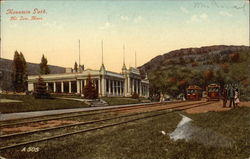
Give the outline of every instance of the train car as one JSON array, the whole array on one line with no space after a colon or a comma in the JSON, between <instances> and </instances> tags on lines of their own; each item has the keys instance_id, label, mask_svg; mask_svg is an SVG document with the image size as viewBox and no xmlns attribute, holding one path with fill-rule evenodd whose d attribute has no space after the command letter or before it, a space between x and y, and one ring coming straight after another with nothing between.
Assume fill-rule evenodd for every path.
<instances>
[{"instance_id":1,"label":"train car","mask_svg":"<svg viewBox=\"0 0 250 159\"><path fill-rule=\"evenodd\" d=\"M208 85L206 90L207 94L207 99L208 101L213 100L220 100L220 86L216 84L212 84Z\"/></svg>"},{"instance_id":2,"label":"train car","mask_svg":"<svg viewBox=\"0 0 250 159\"><path fill-rule=\"evenodd\" d=\"M187 100L201 100L202 94L202 90L199 86L195 85L191 85L187 88L186 92L186 96Z\"/></svg>"}]
</instances>

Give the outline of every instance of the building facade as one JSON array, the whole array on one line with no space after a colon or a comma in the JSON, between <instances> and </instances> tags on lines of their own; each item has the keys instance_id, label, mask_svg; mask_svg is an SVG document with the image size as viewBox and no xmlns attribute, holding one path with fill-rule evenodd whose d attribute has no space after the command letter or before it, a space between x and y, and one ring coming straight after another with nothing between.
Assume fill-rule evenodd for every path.
<instances>
[{"instance_id":1,"label":"building facade","mask_svg":"<svg viewBox=\"0 0 250 159\"><path fill-rule=\"evenodd\" d=\"M93 81L100 97L107 96L112 96L117 97L121 96L125 97L129 97L133 95L133 93L137 93L141 97L149 97L149 81L146 76L146 78L142 80L140 73L138 69L130 67L128 70L124 64L122 69L122 73L117 73L106 70L104 65L102 64L100 70L93 70L89 69L77 72L73 72L57 74L53 74L41 75L45 82L46 82L47 88L50 92L57 93L82 94L87 81L88 75L90 74ZM35 85L39 76L40 75L33 75L28 77L28 91L34 91Z\"/></svg>"}]
</instances>

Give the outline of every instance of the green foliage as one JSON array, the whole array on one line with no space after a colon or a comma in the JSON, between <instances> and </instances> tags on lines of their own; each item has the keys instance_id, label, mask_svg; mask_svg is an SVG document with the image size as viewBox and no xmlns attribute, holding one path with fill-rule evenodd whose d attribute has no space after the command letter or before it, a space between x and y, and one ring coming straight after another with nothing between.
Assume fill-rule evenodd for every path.
<instances>
[{"instance_id":1,"label":"green foliage","mask_svg":"<svg viewBox=\"0 0 250 159\"><path fill-rule=\"evenodd\" d=\"M90 99L97 99L98 97L98 91L93 82L91 78L91 75L89 74L87 79L86 86L84 88L83 93L85 98Z\"/></svg>"},{"instance_id":2,"label":"green foliage","mask_svg":"<svg viewBox=\"0 0 250 159\"><path fill-rule=\"evenodd\" d=\"M139 99L139 95L135 92L132 94L132 98L135 99Z\"/></svg>"},{"instance_id":3,"label":"green foliage","mask_svg":"<svg viewBox=\"0 0 250 159\"><path fill-rule=\"evenodd\" d=\"M13 84L14 88L15 91L20 92L25 92L23 91L27 90L27 66L26 61L22 53L18 53L18 51L15 51L14 56L12 70L13 70L12 79Z\"/></svg>"},{"instance_id":4,"label":"green foliage","mask_svg":"<svg viewBox=\"0 0 250 159\"><path fill-rule=\"evenodd\" d=\"M40 68L40 74L49 74L50 72L50 70L47 64L48 63L47 58L45 58L44 54L41 59Z\"/></svg>"},{"instance_id":5,"label":"green foliage","mask_svg":"<svg viewBox=\"0 0 250 159\"><path fill-rule=\"evenodd\" d=\"M41 76L39 76L39 79L38 77L36 84L35 82L35 86L34 93L33 94L35 98L43 99L47 99L51 98L51 97L48 91L47 90L46 84Z\"/></svg>"},{"instance_id":6,"label":"green foliage","mask_svg":"<svg viewBox=\"0 0 250 159\"><path fill-rule=\"evenodd\" d=\"M226 84L231 83L239 83L241 92L243 94L246 96L246 94L250 95L249 90L250 73L249 68L250 58L250 54L249 50L245 50L247 51L236 52L228 54L223 54L220 56L214 56L208 57L203 61L203 65L199 65L199 62L194 62L198 65L192 68L192 63L187 64L187 62L185 67L176 63L174 59L170 59L156 70L148 72L150 83L150 95L151 97L155 96L159 97L160 93L165 93L173 97L179 94L184 93L188 85L192 85L194 84L200 86L204 91L208 84L215 83L221 85L222 87ZM175 58L177 61L180 60Z\"/></svg>"}]
</instances>

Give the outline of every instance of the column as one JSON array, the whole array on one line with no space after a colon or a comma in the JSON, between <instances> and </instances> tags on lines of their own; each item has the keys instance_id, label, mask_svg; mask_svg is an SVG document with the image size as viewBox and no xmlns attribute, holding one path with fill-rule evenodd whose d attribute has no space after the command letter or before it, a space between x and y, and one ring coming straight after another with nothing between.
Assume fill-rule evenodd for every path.
<instances>
[{"instance_id":1,"label":"column","mask_svg":"<svg viewBox=\"0 0 250 159\"><path fill-rule=\"evenodd\" d=\"M131 93L135 93L134 92L134 79L131 79L132 86L132 90ZM133 94L131 94L131 95L132 95Z\"/></svg>"},{"instance_id":2,"label":"column","mask_svg":"<svg viewBox=\"0 0 250 159\"><path fill-rule=\"evenodd\" d=\"M108 80L109 91L109 95L111 95L111 80Z\"/></svg>"},{"instance_id":3,"label":"column","mask_svg":"<svg viewBox=\"0 0 250 159\"><path fill-rule=\"evenodd\" d=\"M28 91L34 91L34 84L32 83L28 83Z\"/></svg>"},{"instance_id":4,"label":"column","mask_svg":"<svg viewBox=\"0 0 250 159\"><path fill-rule=\"evenodd\" d=\"M53 91L55 94L56 90L56 82L54 82L53 85Z\"/></svg>"},{"instance_id":5,"label":"column","mask_svg":"<svg viewBox=\"0 0 250 159\"><path fill-rule=\"evenodd\" d=\"M98 94L101 95L101 79L98 79Z\"/></svg>"},{"instance_id":6,"label":"column","mask_svg":"<svg viewBox=\"0 0 250 159\"><path fill-rule=\"evenodd\" d=\"M47 81L46 83L46 90L48 91L49 90Z\"/></svg>"},{"instance_id":7,"label":"column","mask_svg":"<svg viewBox=\"0 0 250 159\"><path fill-rule=\"evenodd\" d=\"M126 96L128 90L127 89L127 78L125 78L123 84L123 96Z\"/></svg>"},{"instance_id":8,"label":"column","mask_svg":"<svg viewBox=\"0 0 250 159\"><path fill-rule=\"evenodd\" d=\"M131 95L130 91L131 93L130 84L130 79L129 74L127 80L128 83L127 88L127 92L125 93L129 93L127 94Z\"/></svg>"},{"instance_id":9,"label":"column","mask_svg":"<svg viewBox=\"0 0 250 159\"><path fill-rule=\"evenodd\" d=\"M69 93L71 93L71 89L72 85L71 87L71 81L69 81Z\"/></svg>"},{"instance_id":10,"label":"column","mask_svg":"<svg viewBox=\"0 0 250 159\"><path fill-rule=\"evenodd\" d=\"M77 93L80 93L80 81L78 80L76 81L77 89Z\"/></svg>"},{"instance_id":11,"label":"column","mask_svg":"<svg viewBox=\"0 0 250 159\"><path fill-rule=\"evenodd\" d=\"M114 97L115 93L114 84L114 80L112 80L112 94Z\"/></svg>"},{"instance_id":12,"label":"column","mask_svg":"<svg viewBox=\"0 0 250 159\"><path fill-rule=\"evenodd\" d=\"M142 88L141 82L140 80L139 85L139 96L142 96L142 89L141 86Z\"/></svg>"},{"instance_id":13,"label":"column","mask_svg":"<svg viewBox=\"0 0 250 159\"><path fill-rule=\"evenodd\" d=\"M61 84L61 93L64 93L64 85L62 81Z\"/></svg>"},{"instance_id":14,"label":"column","mask_svg":"<svg viewBox=\"0 0 250 159\"><path fill-rule=\"evenodd\" d=\"M83 91L83 86L82 82L84 81L80 80L80 92L82 95Z\"/></svg>"},{"instance_id":15,"label":"column","mask_svg":"<svg viewBox=\"0 0 250 159\"><path fill-rule=\"evenodd\" d=\"M102 96L105 96L106 94L106 80L103 75L102 82Z\"/></svg>"}]
</instances>

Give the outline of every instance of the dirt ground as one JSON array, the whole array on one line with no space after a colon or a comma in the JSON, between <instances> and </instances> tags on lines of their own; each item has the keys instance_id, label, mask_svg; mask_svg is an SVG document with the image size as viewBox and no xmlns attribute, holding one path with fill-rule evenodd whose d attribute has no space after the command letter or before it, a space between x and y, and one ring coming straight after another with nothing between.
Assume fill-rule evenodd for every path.
<instances>
[{"instance_id":1,"label":"dirt ground","mask_svg":"<svg viewBox=\"0 0 250 159\"><path fill-rule=\"evenodd\" d=\"M7 134L11 133L22 132L36 130L45 128L54 127L62 125L69 124L77 123L77 121L61 120L51 120L51 121L35 123L32 123L28 125L16 127L6 128L1 129L1 133Z\"/></svg>"},{"instance_id":2,"label":"dirt ground","mask_svg":"<svg viewBox=\"0 0 250 159\"><path fill-rule=\"evenodd\" d=\"M202 106L192 108L185 110L185 112L194 114L195 113L205 113L211 111L217 112L220 111L227 111L231 109L233 109L228 107L229 106L229 102L227 103L227 107L223 108L222 106L223 104L222 100L220 101L214 101L210 104ZM178 106L184 105L192 103L197 103L197 104L202 101L187 101L189 102L182 103L168 104L164 104L154 107L148 107L140 109L131 109L133 110L119 109L121 110L117 113L136 113L148 111L152 111L161 109L170 108L170 109L175 107ZM243 107L247 106L250 107L250 102L241 102L239 106L239 107ZM183 108L187 108L192 106L186 106ZM202 100L203 103L206 100Z\"/></svg>"},{"instance_id":3,"label":"dirt ground","mask_svg":"<svg viewBox=\"0 0 250 159\"><path fill-rule=\"evenodd\" d=\"M168 108L172 109L170 108L177 109L173 107L180 106L184 106L179 108L185 108L194 107L186 110L184 110L188 113L193 113L191 114L198 113L205 113L211 111L216 111L214 112L223 111L227 111L234 108L228 108L230 107L223 108L222 105L222 101L217 101L211 102L211 104L196 107L190 106L186 106L184 105L193 104L197 104L204 102L206 100L201 101L189 101L181 103L167 103L152 107L149 106L144 108L138 109L134 109L126 110L126 108L120 108L118 112L116 113L120 114L124 114L135 113L151 111L159 110ZM29 131L58 126L63 125L77 123L77 121L61 120L51 120L51 121L35 123L30 123L32 124L22 126L9 128L5 128L1 129L1 133L6 134L12 133ZM239 106L240 107L250 107L250 102L241 102ZM229 103L227 103L228 107Z\"/></svg>"},{"instance_id":4,"label":"dirt ground","mask_svg":"<svg viewBox=\"0 0 250 159\"><path fill-rule=\"evenodd\" d=\"M117 112L122 114L135 113L150 111L153 111L163 109L169 108L169 109L179 106L191 107L189 106L184 106L190 104L195 104L193 103L198 104L204 102L202 101L186 101L188 102L178 103L165 103L164 105L164 103L160 105L151 107L149 106L144 108L138 109L136 109L126 110L126 108L122 108Z\"/></svg>"},{"instance_id":5,"label":"dirt ground","mask_svg":"<svg viewBox=\"0 0 250 159\"><path fill-rule=\"evenodd\" d=\"M227 111L231 109L232 109L234 108L229 108L229 102L227 102L227 107L223 108L222 105L223 107L223 101L221 100L222 101L218 101L208 105L203 106L190 109L187 109L186 112L189 113L193 114L196 113L204 113L212 111L216 112L223 111ZM239 105L239 107L250 107L250 102L241 102Z\"/></svg>"}]
</instances>

